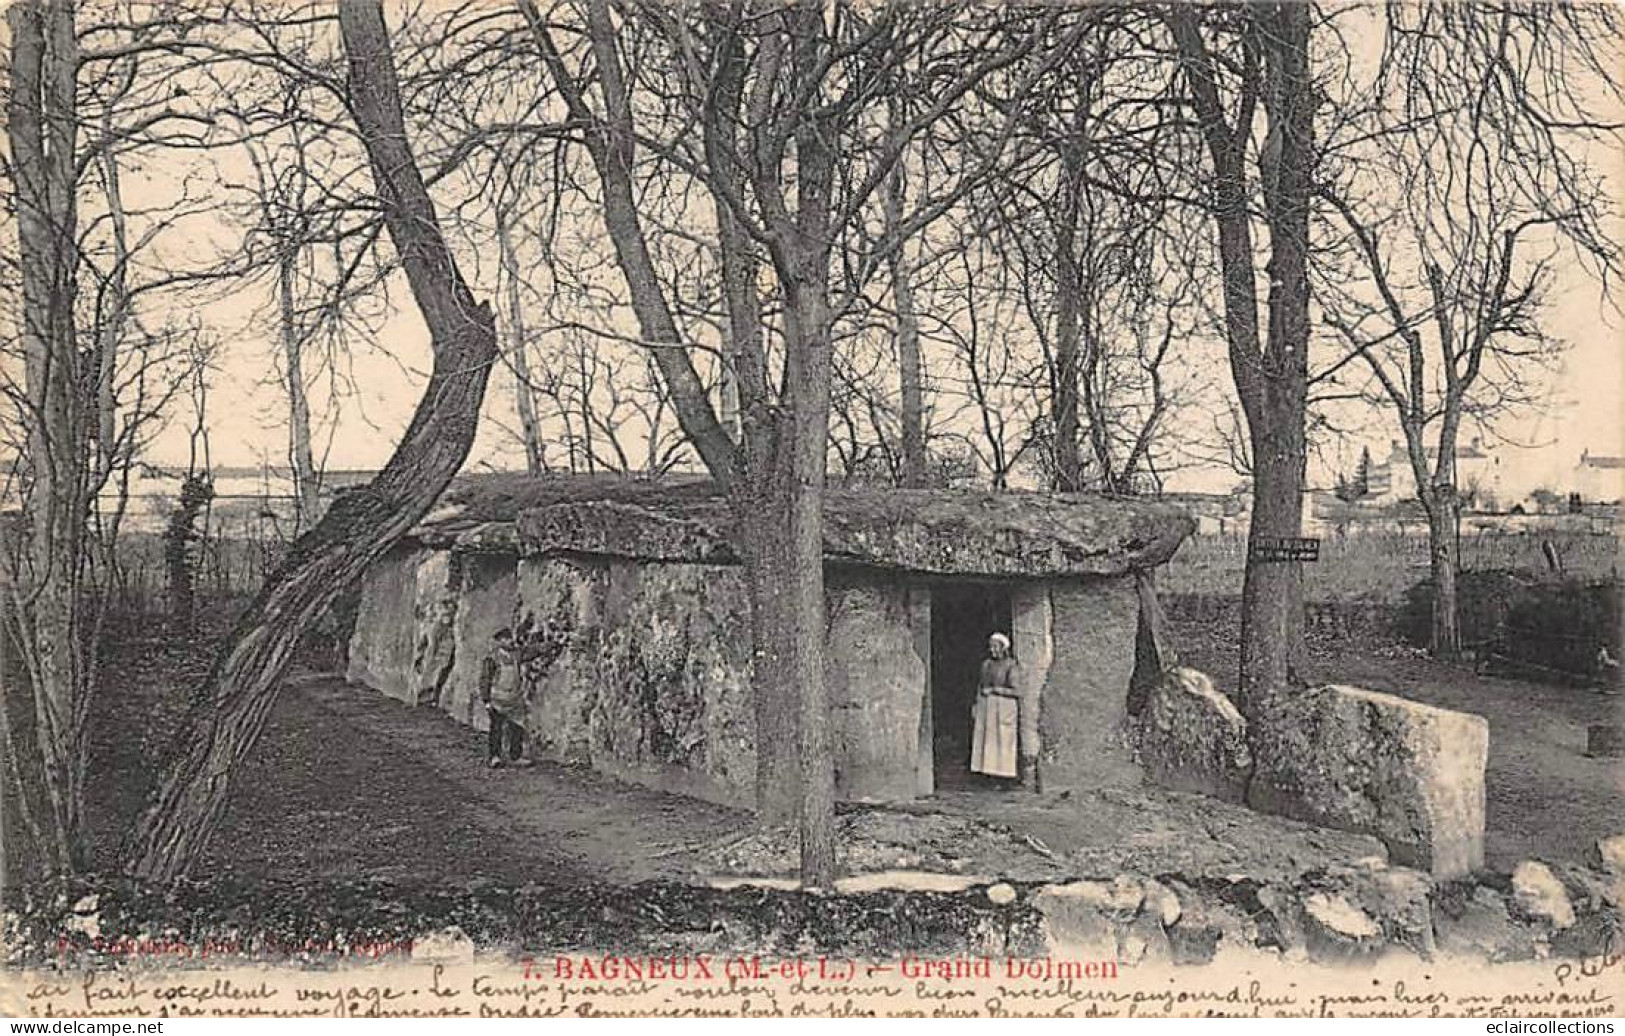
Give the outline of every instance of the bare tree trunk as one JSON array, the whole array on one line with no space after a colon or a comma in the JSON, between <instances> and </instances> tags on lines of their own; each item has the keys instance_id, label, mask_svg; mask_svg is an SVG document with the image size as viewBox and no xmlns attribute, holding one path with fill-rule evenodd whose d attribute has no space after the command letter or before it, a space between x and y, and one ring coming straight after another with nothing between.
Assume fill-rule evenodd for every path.
<instances>
[{"instance_id":1,"label":"bare tree trunk","mask_svg":"<svg viewBox=\"0 0 1625 1036\"><path fill-rule=\"evenodd\" d=\"M1431 620L1431 650L1434 656L1446 660L1460 658L1461 650L1457 581L1459 564L1457 535L1459 519L1460 503L1451 486L1435 486L1427 511L1429 521L1430 569L1434 590Z\"/></svg>"},{"instance_id":2,"label":"bare tree trunk","mask_svg":"<svg viewBox=\"0 0 1625 1036\"><path fill-rule=\"evenodd\" d=\"M6 585L6 617L29 678L33 751L29 769L37 763L39 807L31 811L45 871L61 876L83 864L82 791L86 759L85 726L89 693L80 620L88 473L86 430L79 395L82 376L92 385L100 364L87 371L78 353L75 320L77 249L75 142L77 127L75 97L78 56L72 5L21 0L8 11L12 41L8 129L15 189L13 204L19 246L29 474L32 481L25 504L23 542L17 543ZM7 734L18 726L8 712Z\"/></svg>"},{"instance_id":3,"label":"bare tree trunk","mask_svg":"<svg viewBox=\"0 0 1625 1036\"><path fill-rule=\"evenodd\" d=\"M1082 189L1080 161L1071 147L1063 155L1063 176L1061 210L1055 233L1056 341L1052 388L1053 462L1052 487L1059 492L1075 492L1083 489L1083 468L1079 448L1079 357L1082 328L1082 288L1076 250L1076 237Z\"/></svg>"},{"instance_id":4,"label":"bare tree trunk","mask_svg":"<svg viewBox=\"0 0 1625 1036\"><path fill-rule=\"evenodd\" d=\"M1254 381L1251 431L1255 469L1255 503L1249 539L1250 549L1265 537L1300 537L1305 480L1309 326L1309 218L1313 194L1315 89L1308 70L1311 8L1294 0L1283 0L1260 8L1266 39L1264 104L1277 145L1268 142L1260 161L1270 234L1268 326L1260 383ZM1297 668L1303 648L1302 562L1256 564L1250 561L1246 570L1243 607L1241 696L1261 716L1280 709L1297 690Z\"/></svg>"},{"instance_id":5,"label":"bare tree trunk","mask_svg":"<svg viewBox=\"0 0 1625 1036\"><path fill-rule=\"evenodd\" d=\"M902 484L907 487L920 487L927 483L927 458L924 433L919 323L913 284L913 269L903 246L899 244L891 251L888 261L893 297L897 315L896 340L899 365L901 439L902 443ZM906 182L903 162L899 161L889 176L885 197L886 234L896 234L902 223ZM889 105L889 117L894 128L903 121L896 98Z\"/></svg>"},{"instance_id":6,"label":"bare tree trunk","mask_svg":"<svg viewBox=\"0 0 1625 1036\"><path fill-rule=\"evenodd\" d=\"M163 882L184 875L198 860L226 804L231 777L254 745L277 695L281 678L303 631L429 510L466 458L472 444L489 373L497 354L495 323L488 306L475 302L440 232L434 207L408 146L386 26L379 0L340 0L339 19L350 69L349 92L389 231L431 335L434 361L428 385L394 455L367 488L337 501L270 578L195 697L172 757L125 859L133 876Z\"/></svg>"},{"instance_id":7,"label":"bare tree trunk","mask_svg":"<svg viewBox=\"0 0 1625 1036\"><path fill-rule=\"evenodd\" d=\"M799 821L803 885L829 888L835 877L834 786L824 654L825 595L822 523L831 376L830 312L825 284L787 285L786 382L789 389L788 413L782 417L770 506L756 506L757 515L747 535L757 539L747 575L760 616L753 624L765 637L756 647L757 661L767 667L752 678L759 697L758 721L769 718L768 739L758 738L758 809L769 824L794 817Z\"/></svg>"},{"instance_id":8,"label":"bare tree trunk","mask_svg":"<svg viewBox=\"0 0 1625 1036\"><path fill-rule=\"evenodd\" d=\"M760 204L773 206L774 267L786 298L785 390L776 408L770 398L755 279L757 260L734 206L747 181L734 137L746 62L735 27L729 26L706 125L710 188L716 203L729 317L729 346L740 393L741 443L735 444L719 421L684 348L658 348L654 353L684 432L733 504L751 604L759 818L770 825L799 815L802 841L802 877L809 886L828 886L834 875L833 785L827 694L823 681L823 612L822 505L828 433L831 357L827 227L833 156L815 131L803 128L795 135L798 169L797 214L788 214L778 169L751 168ZM586 12L605 115L596 117L563 64L534 0L519 0L522 11L573 117L591 126L589 148L603 186L604 219L644 338L668 346L684 345L654 267L635 202L631 172L637 139L608 4L590 3ZM782 16L795 23L797 75L815 75L823 8L805 2Z\"/></svg>"},{"instance_id":9,"label":"bare tree trunk","mask_svg":"<svg viewBox=\"0 0 1625 1036\"><path fill-rule=\"evenodd\" d=\"M527 472L534 475L546 470L528 363L528 347L521 300L518 261L506 215L500 204L496 208L495 218L503 273L507 283L507 303L510 340L509 361L515 376L515 400L526 458Z\"/></svg>"},{"instance_id":10,"label":"bare tree trunk","mask_svg":"<svg viewBox=\"0 0 1625 1036\"><path fill-rule=\"evenodd\" d=\"M319 485L313 458L309 403L302 366L302 351L305 337L299 326L296 309L296 277L300 246L298 241L285 238L279 242L278 277L281 329L289 410L289 459L296 501L295 534L301 533L316 521L319 504Z\"/></svg>"},{"instance_id":11,"label":"bare tree trunk","mask_svg":"<svg viewBox=\"0 0 1625 1036\"><path fill-rule=\"evenodd\" d=\"M1269 229L1268 336L1261 335L1247 172L1249 125L1230 126L1218 89L1214 61L1200 32L1201 8L1175 5L1166 14L1192 90L1192 99L1211 160L1230 367L1248 427L1254 466L1254 506L1243 595L1239 705L1252 721L1256 749L1272 752L1269 717L1279 712L1295 693L1303 627L1301 563L1253 560L1253 553L1263 540L1301 535L1309 340L1308 228L1316 156L1313 130L1316 93L1308 70L1311 6L1287 1L1249 3L1245 13L1258 24L1263 64L1249 63L1241 109L1249 115L1260 100L1268 118L1268 133L1257 157Z\"/></svg>"}]
</instances>

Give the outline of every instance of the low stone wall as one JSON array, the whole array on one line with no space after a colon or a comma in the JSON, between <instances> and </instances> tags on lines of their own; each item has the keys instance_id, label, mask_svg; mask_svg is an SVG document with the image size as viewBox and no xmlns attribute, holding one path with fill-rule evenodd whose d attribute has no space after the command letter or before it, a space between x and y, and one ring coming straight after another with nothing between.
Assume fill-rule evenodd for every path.
<instances>
[{"instance_id":1,"label":"low stone wall","mask_svg":"<svg viewBox=\"0 0 1625 1036\"><path fill-rule=\"evenodd\" d=\"M1399 605L1369 600L1305 601L1305 628L1308 633L1324 638L1355 641L1368 640L1392 640L1397 636L1396 627ZM1165 594L1158 595L1167 618L1174 622L1240 631L1241 600L1239 595Z\"/></svg>"},{"instance_id":2,"label":"low stone wall","mask_svg":"<svg viewBox=\"0 0 1625 1036\"><path fill-rule=\"evenodd\" d=\"M1480 879L1437 881L1424 872L1371 858L1303 875L1294 881L1266 883L1243 877L1222 880L1128 874L1032 888L1029 901L1042 917L1040 929L1049 955L1117 960L1128 965L1161 961L1198 965L1239 952L1278 954L1288 960L1340 963L1367 961L1398 951L1428 960L1463 958L1496 962L1528 961L1550 957L1597 958L1625 952L1620 916L1620 873L1599 862L1588 866L1525 861L1510 875L1482 875Z\"/></svg>"},{"instance_id":3,"label":"low stone wall","mask_svg":"<svg viewBox=\"0 0 1625 1036\"><path fill-rule=\"evenodd\" d=\"M852 875L838 883L836 894L805 895L778 882L721 881L712 886L653 881L628 888L531 884L516 888L468 883L415 887L389 883L324 883L291 877L280 884L184 883L177 887L144 887L123 878L80 878L66 896L60 885L25 890L7 902L5 964L9 967L127 969L130 959L104 947L152 943L156 931L171 946L216 947L215 964L261 964L296 954L305 967L355 964L345 945L410 945L425 956L447 942L534 956L565 950L805 957L813 953L895 963L898 957L1015 957L1033 962L1114 961L1123 966L1219 962L1244 968L1272 962L1361 963L1387 956L1503 963L1578 958L1599 969L1625 952L1619 917L1620 870L1616 851L1585 866L1526 862L1512 874L1440 883L1417 871L1369 859L1280 882L1123 873L1052 883L1004 882L995 877L897 872ZM1527 1000L1498 1009L1492 1000L1481 1009L1508 1017L1531 1010ZM141 964L196 966L188 957L145 957ZM1069 975L1028 975L1034 986L1058 987ZM1493 981L1475 992L1497 996Z\"/></svg>"}]
</instances>

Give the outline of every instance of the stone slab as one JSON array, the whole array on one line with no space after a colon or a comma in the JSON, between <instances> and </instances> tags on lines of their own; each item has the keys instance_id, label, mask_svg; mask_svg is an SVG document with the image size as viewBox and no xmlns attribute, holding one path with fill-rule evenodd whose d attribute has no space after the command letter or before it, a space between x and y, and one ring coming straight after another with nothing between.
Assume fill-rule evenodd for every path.
<instances>
[{"instance_id":1,"label":"stone slab","mask_svg":"<svg viewBox=\"0 0 1625 1036\"><path fill-rule=\"evenodd\" d=\"M1149 693L1136 720L1138 755L1149 779L1162 786L1239 803L1244 802L1253 764L1248 744L1246 722L1231 701L1214 687L1207 675L1188 667L1168 670Z\"/></svg>"},{"instance_id":2,"label":"stone slab","mask_svg":"<svg viewBox=\"0 0 1625 1036\"><path fill-rule=\"evenodd\" d=\"M1040 695L1039 733L1041 742L1040 777L1046 794L1140 784L1142 774L1132 758L1127 721L1127 699L1134 665L1139 606L1136 588L1131 576L1051 584L1053 658Z\"/></svg>"},{"instance_id":3,"label":"stone slab","mask_svg":"<svg viewBox=\"0 0 1625 1036\"><path fill-rule=\"evenodd\" d=\"M1485 772L1488 750L1488 723L1480 716L1427 706L1397 696L1337 685L1311 689L1268 722L1262 737L1254 733L1255 769L1247 800L1253 808L1339 829L1373 834L1384 842L1396 862L1428 871L1437 877L1462 876L1484 866Z\"/></svg>"}]
</instances>

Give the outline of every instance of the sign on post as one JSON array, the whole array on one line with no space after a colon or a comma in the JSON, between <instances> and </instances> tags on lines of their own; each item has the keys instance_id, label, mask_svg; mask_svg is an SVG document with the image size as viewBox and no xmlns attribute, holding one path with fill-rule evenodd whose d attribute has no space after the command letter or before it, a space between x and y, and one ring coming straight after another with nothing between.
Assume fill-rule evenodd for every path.
<instances>
[{"instance_id":1,"label":"sign on post","mask_svg":"<svg viewBox=\"0 0 1625 1036\"><path fill-rule=\"evenodd\" d=\"M1320 544L1319 538L1291 537L1259 538L1251 545L1248 561L1267 562L1317 561Z\"/></svg>"}]
</instances>

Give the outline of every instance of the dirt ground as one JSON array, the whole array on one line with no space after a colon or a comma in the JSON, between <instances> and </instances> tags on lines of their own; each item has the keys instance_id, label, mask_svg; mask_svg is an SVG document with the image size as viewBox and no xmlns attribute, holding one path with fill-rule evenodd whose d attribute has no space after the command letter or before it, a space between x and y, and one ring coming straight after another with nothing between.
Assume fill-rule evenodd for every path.
<instances>
[{"instance_id":1,"label":"dirt ground","mask_svg":"<svg viewBox=\"0 0 1625 1036\"><path fill-rule=\"evenodd\" d=\"M757 834L745 813L614 781L581 769L542 762L529 769L487 769L482 737L431 708L413 708L327 675L290 680L233 797L222 829L212 844L205 870L234 878L296 873L310 879L363 877L414 882L583 883L627 884L648 880L711 881L733 875L788 875L795 870L794 838L788 833ZM1217 877L1243 871L1261 878L1295 875L1309 869L1382 852L1373 840L1314 828L1187 796L1146 789L1044 799L1001 790L959 790L911 809L846 809L840 820L848 870L859 872L921 870L982 878L1036 881L1131 871Z\"/></svg>"},{"instance_id":2,"label":"dirt ground","mask_svg":"<svg viewBox=\"0 0 1625 1036\"><path fill-rule=\"evenodd\" d=\"M1310 644L1307 677L1314 682L1348 684L1483 716L1490 725L1490 747L1486 778L1487 817L1486 862L1492 869L1508 870L1523 859L1579 860L1597 838L1625 832L1625 767L1621 760L1586 757L1587 725L1606 722L1625 723L1625 695L1597 688L1554 685L1504 677L1435 662L1424 653L1396 644L1349 644L1328 640ZM1208 672L1222 690L1235 685L1237 638L1221 631L1175 626L1180 662Z\"/></svg>"}]
</instances>

